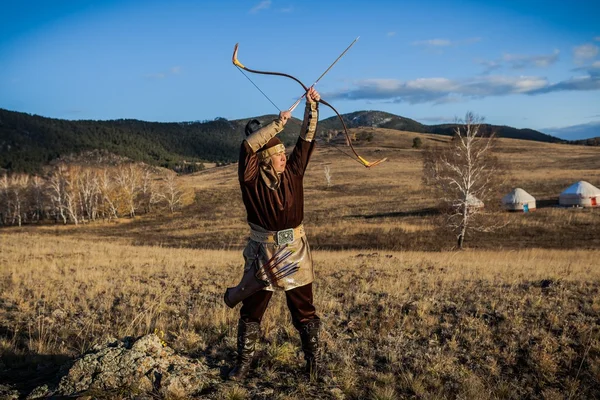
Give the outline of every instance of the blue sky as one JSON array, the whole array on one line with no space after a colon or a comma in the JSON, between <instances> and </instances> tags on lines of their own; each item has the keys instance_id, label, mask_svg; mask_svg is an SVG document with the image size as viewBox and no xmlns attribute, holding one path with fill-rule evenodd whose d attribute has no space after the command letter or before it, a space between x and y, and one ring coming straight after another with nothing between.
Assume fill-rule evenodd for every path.
<instances>
[{"instance_id":1,"label":"blue sky","mask_svg":"<svg viewBox=\"0 0 600 400\"><path fill-rule=\"evenodd\" d=\"M358 35L360 40L316 86L323 96L342 113L364 110L381 110L429 124L449 122L471 110L490 123L537 129L568 138L600 135L600 1L540 1L380 1L214 0L192 1L23 1L4 3L0 17L0 108L57 118L74 119L103 119L132 118L150 121L184 121L207 120L217 117L236 119L278 112L231 63L234 44L240 42L239 60L249 68L290 73L310 85ZM285 78L248 74L281 110L288 107L303 93L298 84ZM322 118L332 115L323 107ZM300 107L294 116L302 117ZM570 127L592 127L583 130Z\"/></svg>"}]
</instances>

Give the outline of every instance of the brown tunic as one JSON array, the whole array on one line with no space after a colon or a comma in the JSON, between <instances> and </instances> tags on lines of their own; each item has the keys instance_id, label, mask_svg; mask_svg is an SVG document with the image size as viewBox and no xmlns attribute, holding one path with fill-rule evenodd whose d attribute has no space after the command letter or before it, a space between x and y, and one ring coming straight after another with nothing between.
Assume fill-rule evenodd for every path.
<instances>
[{"instance_id":1,"label":"brown tunic","mask_svg":"<svg viewBox=\"0 0 600 400\"><path fill-rule=\"evenodd\" d=\"M299 138L292 152L287 161L285 170L281 175L279 189L271 190L261 178L258 156L250 149L246 141L241 144L238 172L243 201L247 211L247 221L270 231L277 231L296 227L302 223L304 207L303 177L311 155L315 146L315 141L309 142Z\"/></svg>"},{"instance_id":2,"label":"brown tunic","mask_svg":"<svg viewBox=\"0 0 600 400\"><path fill-rule=\"evenodd\" d=\"M305 171L316 142L307 141L300 137L287 161L285 170L280 176L280 183L278 188L274 190L269 188L267 184L261 176L258 156L252 150L246 141L242 143L240 151L239 171L239 178L243 201L247 211L247 220L252 229L256 230L277 231L297 227L302 223L304 207L303 179ZM274 270L276 275L281 268L292 266L298 267L296 272L282 279L276 280L269 279L274 282L264 289L271 290L278 289L289 290L312 283L314 278L312 260L308 243L305 236L283 246L274 244L260 243L250 239L243 253L245 261L245 273L254 268L257 262L260 267L268 263L274 258L284 260Z\"/></svg>"}]
</instances>

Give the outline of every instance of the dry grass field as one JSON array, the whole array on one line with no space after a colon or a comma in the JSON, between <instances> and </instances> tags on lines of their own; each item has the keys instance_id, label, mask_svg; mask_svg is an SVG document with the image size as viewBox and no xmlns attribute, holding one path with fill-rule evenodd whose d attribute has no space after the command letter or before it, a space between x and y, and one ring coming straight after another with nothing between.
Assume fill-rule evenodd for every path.
<instances>
[{"instance_id":1,"label":"dry grass field","mask_svg":"<svg viewBox=\"0 0 600 400\"><path fill-rule=\"evenodd\" d=\"M305 224L314 253L316 306L324 323L325 360L335 379L330 383L308 382L299 372L302 364L297 333L291 325L283 296L275 295L264 319L260 356L245 385L226 382L204 389L199 398L221 399L258 398L269 399L344 398L355 399L437 398L483 399L585 399L600 398L600 210L555 208L559 192L579 179L600 186L600 149L500 139L497 154L511 169L506 189L521 187L537 198L541 208L529 214L505 213L488 204L488 218L508 224L497 232L467 236L465 251L453 251L454 237L441 228L435 200L421 185L421 151L411 148L413 137L420 136L427 146L446 141L446 137L375 129L372 143L358 145L359 153L369 160L388 157L389 161L369 171L331 147L323 146L316 151L305 180ZM40 383L54 380L59 366L108 338L162 331L167 344L183 354L201 359L224 374L234 357L237 310L230 310L221 302L224 289L239 282L242 263L241 251L248 233L236 177L236 164L178 178L183 185L196 191L196 203L170 217L143 217L116 223L73 226L44 225L0 229L0 383L12 384L24 393ZM327 187L323 166L330 165L333 185Z\"/></svg>"}]
</instances>

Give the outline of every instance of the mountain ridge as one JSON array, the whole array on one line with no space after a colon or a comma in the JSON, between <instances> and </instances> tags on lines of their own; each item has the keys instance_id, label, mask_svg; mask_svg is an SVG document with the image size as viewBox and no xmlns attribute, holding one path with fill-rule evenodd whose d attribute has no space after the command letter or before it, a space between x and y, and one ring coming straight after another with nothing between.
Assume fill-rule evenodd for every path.
<instances>
[{"instance_id":1,"label":"mountain ridge","mask_svg":"<svg viewBox=\"0 0 600 400\"><path fill-rule=\"evenodd\" d=\"M0 108L0 169L18 172L39 173L43 165L64 156L95 150L101 150L153 165L176 169L182 165L196 165L205 162L228 163L237 161L240 143L243 139L244 126L251 118L232 120L218 117L211 121L151 122L132 119L100 120L66 120L7 110ZM375 127L422 133L452 135L457 124L425 125L408 118L385 112L372 110L354 112L342 115L348 128ZM484 124L485 132L495 131L499 137L504 137L547 142L562 142L561 139L533 130ZM300 131L301 120L292 118L280 136L286 146L294 143ZM325 135L330 131L342 131L342 125L336 115L319 121L318 134ZM265 124L278 116L271 114L255 117Z\"/></svg>"},{"instance_id":2,"label":"mountain ridge","mask_svg":"<svg viewBox=\"0 0 600 400\"><path fill-rule=\"evenodd\" d=\"M368 126L381 128L394 129L414 132L419 133L431 133L452 136L456 127L461 124L456 123L448 124L426 125L411 119L380 111L364 110L342 115L351 122L346 124L348 128L356 128ZM563 142L562 139L531 129L519 129L504 125L494 125L483 123L484 131L487 134L495 132L498 137L530 140L553 143ZM330 124L341 130L341 124L336 115L319 122L320 125L324 124Z\"/></svg>"}]
</instances>

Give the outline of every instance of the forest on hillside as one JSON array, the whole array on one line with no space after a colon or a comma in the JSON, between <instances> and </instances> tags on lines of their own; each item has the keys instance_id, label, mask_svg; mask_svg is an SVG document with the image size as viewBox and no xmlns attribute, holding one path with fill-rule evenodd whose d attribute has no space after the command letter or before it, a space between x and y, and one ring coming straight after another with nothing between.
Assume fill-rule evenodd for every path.
<instances>
[{"instance_id":1,"label":"forest on hillside","mask_svg":"<svg viewBox=\"0 0 600 400\"><path fill-rule=\"evenodd\" d=\"M225 164L237 161L244 128L249 119L229 120L219 117L212 120L162 123L127 119L101 121L93 120L67 120L50 118L0 109L0 170L37 174L41 173L42 167L58 160L92 152L109 153L135 161L187 173L202 169L204 162ZM423 133L432 133L452 136L458 124L448 124L427 126L411 119L379 111L361 111L342 115L347 128L375 127ZM534 130L490 125L485 124L484 129L488 134L493 132L500 137L513 138L549 142L556 142L561 140ZM343 131L343 126L336 115L319 121L318 134L325 137L332 132ZM294 143L300 130L301 120L292 117L280 137L287 146ZM275 118L275 114L258 117L264 124Z\"/></svg>"}]
</instances>

